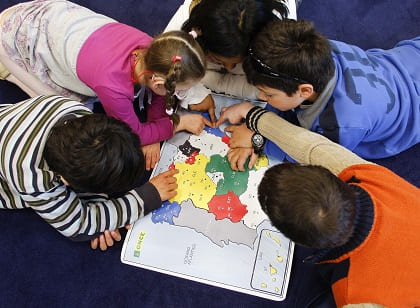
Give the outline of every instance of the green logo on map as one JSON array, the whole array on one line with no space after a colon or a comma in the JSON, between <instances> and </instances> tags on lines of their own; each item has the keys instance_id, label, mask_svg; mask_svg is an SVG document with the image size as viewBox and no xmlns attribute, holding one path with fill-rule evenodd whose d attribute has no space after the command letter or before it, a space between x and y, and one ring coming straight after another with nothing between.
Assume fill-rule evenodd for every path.
<instances>
[{"instance_id":1,"label":"green logo on map","mask_svg":"<svg viewBox=\"0 0 420 308\"><path fill-rule=\"evenodd\" d=\"M140 257L140 253L142 248L143 243L146 233L147 232L142 231L141 233L140 231L139 237L138 237L134 252L134 257Z\"/></svg>"}]
</instances>

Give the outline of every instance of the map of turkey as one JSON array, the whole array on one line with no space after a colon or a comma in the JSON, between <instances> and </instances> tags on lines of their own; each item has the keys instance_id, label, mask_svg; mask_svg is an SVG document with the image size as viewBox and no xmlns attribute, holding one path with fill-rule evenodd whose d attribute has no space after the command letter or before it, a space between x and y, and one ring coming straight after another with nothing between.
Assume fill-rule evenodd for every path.
<instances>
[{"instance_id":1,"label":"map of turkey","mask_svg":"<svg viewBox=\"0 0 420 308\"><path fill-rule=\"evenodd\" d=\"M180 171L177 175L178 191L175 197L165 202L163 206L152 213L152 222L157 223L167 223L182 227L188 227L202 234L218 246L222 247L230 242L245 245L252 249L257 235L256 228L266 218L259 208L256 193L258 184L268 166L268 160L266 156L261 156L254 167L243 172L237 172L232 170L227 159L229 137L218 129L208 128L199 136L191 135L183 144L173 145L173 158L169 168L175 168Z\"/></svg>"}]
</instances>

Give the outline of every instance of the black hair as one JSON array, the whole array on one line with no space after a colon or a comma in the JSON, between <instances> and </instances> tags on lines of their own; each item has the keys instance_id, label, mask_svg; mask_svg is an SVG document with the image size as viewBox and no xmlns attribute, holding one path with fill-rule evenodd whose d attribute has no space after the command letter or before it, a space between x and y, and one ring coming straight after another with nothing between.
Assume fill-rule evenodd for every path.
<instances>
[{"instance_id":1,"label":"black hair","mask_svg":"<svg viewBox=\"0 0 420 308\"><path fill-rule=\"evenodd\" d=\"M139 138L126 123L111 117L101 114L93 114L67 120L64 125L57 125L53 127L47 140L44 151L44 157L50 169L64 178L75 191L80 192L102 193L111 194L126 192L134 187L135 183L143 176L145 169L145 162L141 147Z\"/></svg>"},{"instance_id":2,"label":"black hair","mask_svg":"<svg viewBox=\"0 0 420 308\"><path fill-rule=\"evenodd\" d=\"M303 20L296 21L292 20L275 20L267 24L255 37L251 44L248 55L244 60L243 67L247 77L248 82L254 85L266 86L284 91L290 96L297 91L299 84L308 83L314 87L314 91L319 93L323 91L329 81L334 75L335 67L331 52L331 46L328 40L314 29L313 24ZM266 67L270 67L274 71L279 73L284 76L276 77L267 71Z\"/></svg>"},{"instance_id":3,"label":"black hair","mask_svg":"<svg viewBox=\"0 0 420 308\"><path fill-rule=\"evenodd\" d=\"M238 56L245 56L250 40L259 30L262 26L270 20L279 18L273 14L273 8L285 19L288 14L287 5L281 0L202 0L191 10L189 18L182 26L182 30L189 32L194 29L198 34L197 40L205 52L209 51L224 57L232 58Z\"/></svg>"}]
</instances>

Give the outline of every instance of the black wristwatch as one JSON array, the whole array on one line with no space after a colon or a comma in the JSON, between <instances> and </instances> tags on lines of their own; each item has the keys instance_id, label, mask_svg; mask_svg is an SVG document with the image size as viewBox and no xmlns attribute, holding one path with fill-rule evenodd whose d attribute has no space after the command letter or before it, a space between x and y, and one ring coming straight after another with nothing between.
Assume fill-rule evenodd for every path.
<instances>
[{"instance_id":1,"label":"black wristwatch","mask_svg":"<svg viewBox=\"0 0 420 308\"><path fill-rule=\"evenodd\" d=\"M259 155L262 151L264 147L266 140L262 135L256 132L252 135L251 140L251 142L255 153Z\"/></svg>"}]
</instances>

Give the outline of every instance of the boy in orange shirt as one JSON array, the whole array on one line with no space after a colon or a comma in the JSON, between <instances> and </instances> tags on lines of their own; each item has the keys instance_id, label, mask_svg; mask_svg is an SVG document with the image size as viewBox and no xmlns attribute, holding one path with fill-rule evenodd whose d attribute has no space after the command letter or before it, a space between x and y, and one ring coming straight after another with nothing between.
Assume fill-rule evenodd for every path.
<instances>
[{"instance_id":1,"label":"boy in orange shirt","mask_svg":"<svg viewBox=\"0 0 420 308\"><path fill-rule=\"evenodd\" d=\"M325 137L292 124L273 113L247 103L241 103L223 110L219 122L228 120L235 125L245 118L247 127L274 142L300 164L285 163L270 168L265 174L259 186L258 196L262 208L272 222L281 232L299 245L317 249L313 255L306 258L307 262L316 263L322 273L331 284L337 306L341 307L347 304L376 303L391 307L414 307L420 305L420 262L418 258L420 251L420 238L418 230L420 213L420 190L386 168L367 161ZM238 170L243 162L233 149L228 154L232 168Z\"/></svg>"}]
</instances>

